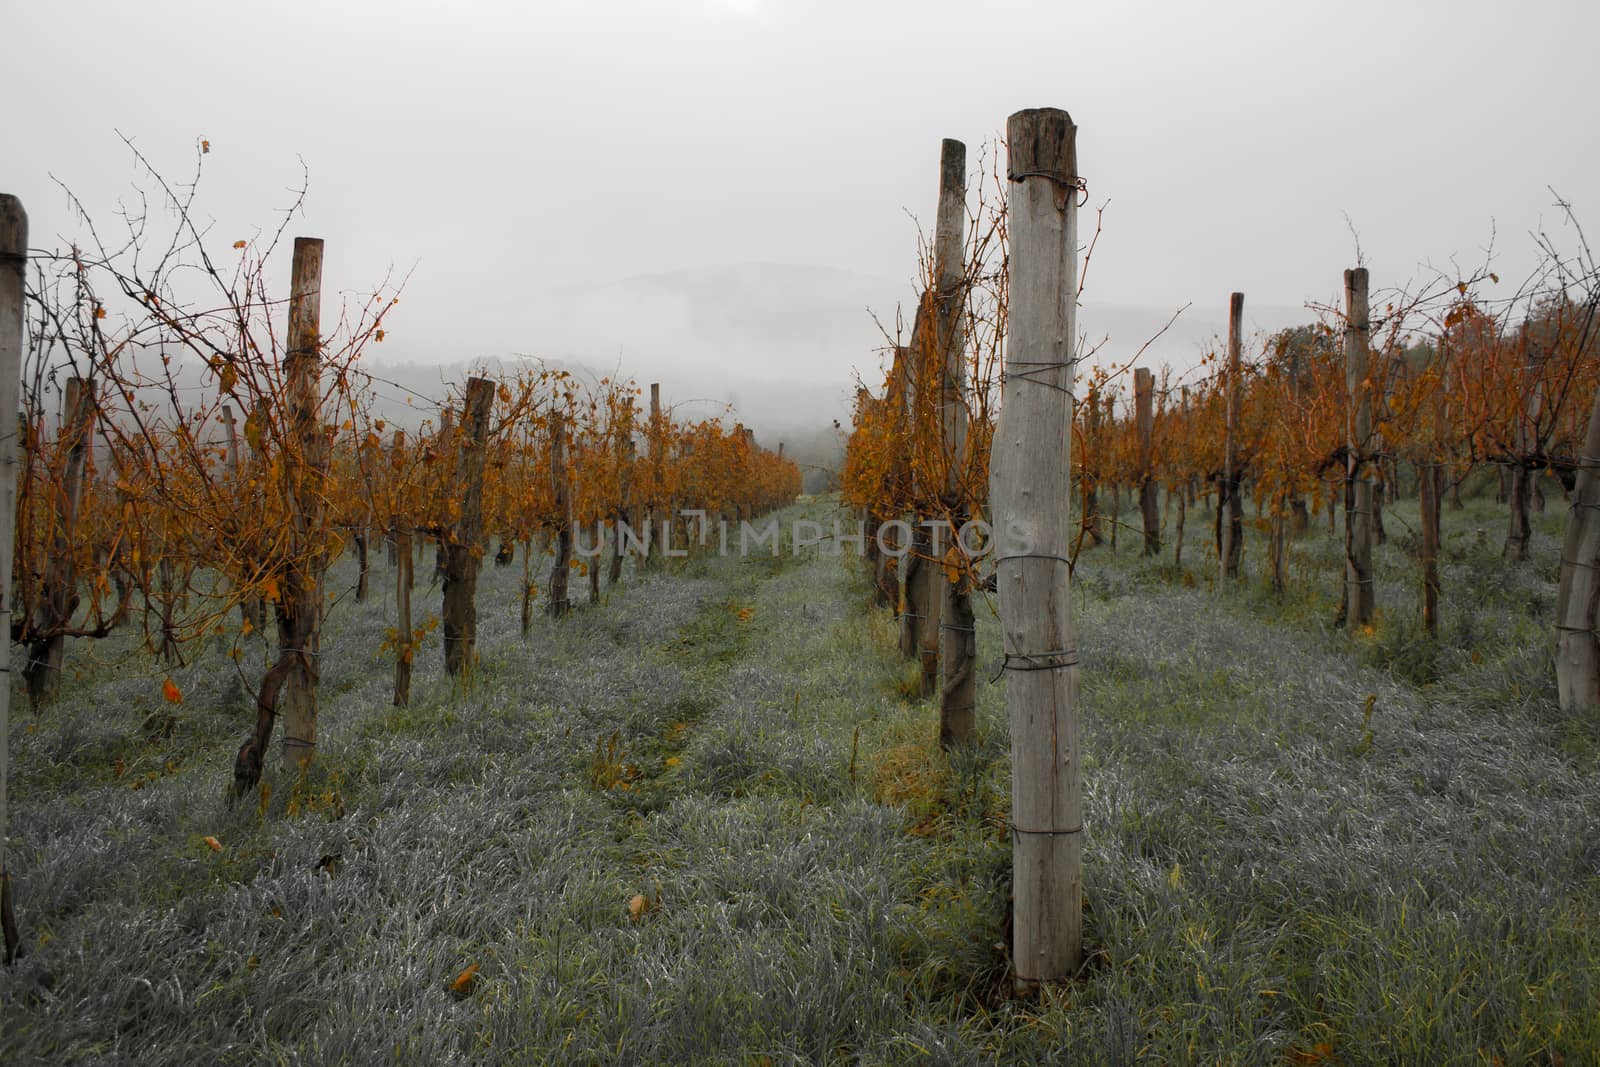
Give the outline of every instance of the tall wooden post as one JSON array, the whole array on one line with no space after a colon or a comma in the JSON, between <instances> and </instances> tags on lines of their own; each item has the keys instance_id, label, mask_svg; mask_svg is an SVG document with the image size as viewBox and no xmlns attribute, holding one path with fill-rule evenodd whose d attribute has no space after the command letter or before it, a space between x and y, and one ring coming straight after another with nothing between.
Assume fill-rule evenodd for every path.
<instances>
[{"instance_id":1,"label":"tall wooden post","mask_svg":"<svg viewBox=\"0 0 1600 1067\"><path fill-rule=\"evenodd\" d=\"M1139 444L1140 503L1143 527L1143 555L1151 558L1160 554L1160 522L1157 501L1157 488L1154 477L1153 429L1154 425L1154 383L1153 372L1146 368L1135 368L1136 426Z\"/></svg>"},{"instance_id":2,"label":"tall wooden post","mask_svg":"<svg viewBox=\"0 0 1600 1067\"><path fill-rule=\"evenodd\" d=\"M73 376L64 383L62 416L58 435L65 457L55 501L55 522L51 555L45 563L46 584L35 615L36 631L42 636L28 641L28 658L23 671L32 704L37 708L52 704L58 696L66 639L65 634L78 599L74 553L76 521L80 507L83 476L91 438L95 403L90 381Z\"/></svg>"},{"instance_id":3,"label":"tall wooden post","mask_svg":"<svg viewBox=\"0 0 1600 1067\"><path fill-rule=\"evenodd\" d=\"M1220 572L1224 580L1238 578L1243 535L1238 446L1241 374L1242 322L1244 293L1231 293L1227 347L1226 413L1224 469L1218 507Z\"/></svg>"},{"instance_id":4,"label":"tall wooden post","mask_svg":"<svg viewBox=\"0 0 1600 1067\"><path fill-rule=\"evenodd\" d=\"M552 617L563 617L571 611L568 593L572 547L572 512L569 477L567 467L567 443L565 421L559 410L551 415L550 440L551 472L557 518L555 555L549 581L549 597L545 612Z\"/></svg>"},{"instance_id":5,"label":"tall wooden post","mask_svg":"<svg viewBox=\"0 0 1600 1067\"><path fill-rule=\"evenodd\" d=\"M1346 624L1352 628L1370 625L1375 614L1375 596L1372 565L1373 529L1372 480L1368 472L1367 451L1372 433L1372 393L1369 368L1369 341L1368 272L1365 267L1345 271L1346 324L1345 329L1346 378L1350 412L1347 431L1346 591Z\"/></svg>"},{"instance_id":6,"label":"tall wooden post","mask_svg":"<svg viewBox=\"0 0 1600 1067\"><path fill-rule=\"evenodd\" d=\"M396 608L396 663L393 705L398 707L408 706L414 656L411 605L414 560L411 519L401 508L392 517L391 536L395 554ZM403 455L405 435L403 430L395 430L392 439L392 448L397 459Z\"/></svg>"},{"instance_id":7,"label":"tall wooden post","mask_svg":"<svg viewBox=\"0 0 1600 1067\"><path fill-rule=\"evenodd\" d=\"M619 495L618 506L614 518L613 542L608 579L609 585L613 587L621 580L624 557L624 538L622 526L631 522L630 511L635 453L633 434L633 399L630 395L624 401L624 424L617 433L614 445L619 472Z\"/></svg>"},{"instance_id":8,"label":"tall wooden post","mask_svg":"<svg viewBox=\"0 0 1600 1067\"><path fill-rule=\"evenodd\" d=\"M1503 555L1517 561L1529 560L1531 537L1530 505L1537 472L1529 467L1533 458L1541 449L1538 424L1542 408L1544 354L1539 341L1529 335L1528 327L1524 327L1522 342L1524 349L1524 376L1526 395L1523 410L1518 413L1518 422L1515 432L1510 481L1508 526Z\"/></svg>"},{"instance_id":9,"label":"tall wooden post","mask_svg":"<svg viewBox=\"0 0 1600 1067\"><path fill-rule=\"evenodd\" d=\"M1441 466L1431 457L1417 464L1421 519L1420 561L1423 573L1423 595L1422 610L1424 631L1431 636L1437 635L1438 619L1439 577L1437 559L1439 550Z\"/></svg>"},{"instance_id":10,"label":"tall wooden post","mask_svg":"<svg viewBox=\"0 0 1600 1067\"><path fill-rule=\"evenodd\" d=\"M483 550L483 525L482 502L489 416L495 390L493 381L483 378L469 378L460 432L462 439L457 467L456 490L461 494L459 515L447 544L443 591L444 604L442 626L446 670L454 677L470 672L475 662L476 591Z\"/></svg>"},{"instance_id":11,"label":"tall wooden post","mask_svg":"<svg viewBox=\"0 0 1600 1067\"><path fill-rule=\"evenodd\" d=\"M324 241L314 238L294 239L285 366L287 413L295 454L284 458L292 480L296 556L288 564L277 611L280 651L294 654L279 696L282 723L282 765L285 772L299 772L311 763L315 752L325 550L323 544L327 457L320 413L321 397L320 294Z\"/></svg>"},{"instance_id":12,"label":"tall wooden post","mask_svg":"<svg viewBox=\"0 0 1600 1067\"><path fill-rule=\"evenodd\" d=\"M966 452L968 436L965 370L965 305L964 224L966 216L966 151L963 142L946 138L941 145L940 178L934 250L936 352L940 355L942 449L947 468L942 501L953 531L947 549L960 563L953 583L942 567L935 571L942 593L941 623L943 672L939 729L940 743L947 748L971 745L975 738L975 674L976 640L974 616L970 601L971 578L956 534L967 520Z\"/></svg>"},{"instance_id":13,"label":"tall wooden post","mask_svg":"<svg viewBox=\"0 0 1600 1067\"><path fill-rule=\"evenodd\" d=\"M455 429L453 408L445 406L441 413L440 426L437 435L436 453L442 457L449 457L455 454ZM444 527L439 527L434 536L435 548L434 581L443 579L447 564L448 552L449 530Z\"/></svg>"},{"instance_id":14,"label":"tall wooden post","mask_svg":"<svg viewBox=\"0 0 1600 1067\"><path fill-rule=\"evenodd\" d=\"M1174 565L1181 568L1182 564L1182 552L1188 504L1193 492L1191 479L1188 483L1176 486L1177 512L1174 547ZM1185 433L1189 432L1189 405L1188 386L1183 386L1181 392L1180 418ZM1169 488L1169 496L1173 494L1173 489Z\"/></svg>"},{"instance_id":15,"label":"tall wooden post","mask_svg":"<svg viewBox=\"0 0 1600 1067\"><path fill-rule=\"evenodd\" d=\"M649 490L646 503L645 527L646 535L641 564L651 566L661 558L657 542L660 532L657 524L658 512L662 503L661 499L664 470L662 420L659 383L652 383L650 387L650 412L648 428L649 468Z\"/></svg>"},{"instance_id":16,"label":"tall wooden post","mask_svg":"<svg viewBox=\"0 0 1600 1067\"><path fill-rule=\"evenodd\" d=\"M997 542L997 585L1012 744L1012 811L1015 981L1021 989L1073 975L1082 951L1081 798L1078 731L1079 671L1069 591L1070 513L1067 488L1070 469L1070 415L1075 353L1078 247L1076 129L1065 110L1041 109L1013 113L1007 127L1010 204L1010 323L1002 401L991 448L990 497Z\"/></svg>"},{"instance_id":17,"label":"tall wooden post","mask_svg":"<svg viewBox=\"0 0 1600 1067\"><path fill-rule=\"evenodd\" d=\"M1597 639L1597 606L1600 602L1600 390L1595 390L1587 430L1572 494L1563 545L1556 609L1556 672L1560 705L1567 712L1591 712L1600 707L1600 643Z\"/></svg>"},{"instance_id":18,"label":"tall wooden post","mask_svg":"<svg viewBox=\"0 0 1600 1067\"><path fill-rule=\"evenodd\" d=\"M1443 459L1447 449L1449 412L1448 366L1441 357L1441 377L1434 383L1433 425L1426 458L1417 468L1421 527L1420 561L1423 569L1423 620L1425 632L1431 636L1437 634L1440 583L1437 560L1441 544L1441 508L1445 479L1445 465Z\"/></svg>"},{"instance_id":19,"label":"tall wooden post","mask_svg":"<svg viewBox=\"0 0 1600 1067\"><path fill-rule=\"evenodd\" d=\"M7 414L0 422L0 636L0 674L6 681L0 685L0 927L3 931L4 959L9 966L15 960L20 938L15 919L14 901L6 855L9 731L12 583L18 466L18 422L10 416L18 410L24 327L24 305L28 220L20 200L9 194L0 194L0 411Z\"/></svg>"},{"instance_id":20,"label":"tall wooden post","mask_svg":"<svg viewBox=\"0 0 1600 1067\"><path fill-rule=\"evenodd\" d=\"M1091 380L1083 406L1087 416L1084 421L1086 441L1091 442L1086 450L1087 455L1080 457L1079 489L1082 503L1080 520L1089 537L1091 546L1097 546L1105 541L1102 526L1097 467L1098 461L1094 451L1100 441L1101 413L1101 400L1097 386Z\"/></svg>"},{"instance_id":21,"label":"tall wooden post","mask_svg":"<svg viewBox=\"0 0 1600 1067\"><path fill-rule=\"evenodd\" d=\"M907 550L899 568L903 591L899 597L899 648L902 655L913 660L918 656L921 623L925 614L920 600L926 583L922 579L925 530L915 524L918 516L911 515L911 527L904 546ZM916 410L918 387L913 349L896 345L893 359L892 376L898 388L893 392L900 402L902 425L908 429L903 438L911 436ZM907 452L896 460L908 482L912 477L913 458Z\"/></svg>"}]
</instances>

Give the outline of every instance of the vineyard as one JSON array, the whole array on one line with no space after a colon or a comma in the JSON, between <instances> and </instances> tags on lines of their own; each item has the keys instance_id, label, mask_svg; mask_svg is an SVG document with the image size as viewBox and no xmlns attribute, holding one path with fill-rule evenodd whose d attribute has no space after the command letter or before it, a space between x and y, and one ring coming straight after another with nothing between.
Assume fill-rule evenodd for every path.
<instances>
[{"instance_id":1,"label":"vineyard","mask_svg":"<svg viewBox=\"0 0 1600 1067\"><path fill-rule=\"evenodd\" d=\"M163 210L121 215L111 235L74 199L91 239L63 251L33 248L21 204L0 199L0 408L20 415L0 490L13 515L0 544L13 672L0 789L6 955L0 1045L8 1062L896 1062L1581 1063L1599 1057L1600 587L1600 271L1567 204L1533 276L1505 284L1487 264L1387 286L1362 264L1343 271L1341 303L1308 309L1305 326L1247 338L1244 293L1231 294L1228 333L1192 368L1145 366L1146 345L1097 341L1077 312L1101 229L1079 232L1086 197L1072 119L1051 109L1015 113L997 151L942 142L935 224L918 249L920 293L904 329L886 329L883 377L858 382L835 494L802 495L802 468L731 413L692 421L631 378L536 362L473 374L403 420L379 412L399 388L372 366L405 282L325 302L324 242L279 230L222 242L199 221L198 180L169 184L135 152Z\"/></svg>"}]
</instances>

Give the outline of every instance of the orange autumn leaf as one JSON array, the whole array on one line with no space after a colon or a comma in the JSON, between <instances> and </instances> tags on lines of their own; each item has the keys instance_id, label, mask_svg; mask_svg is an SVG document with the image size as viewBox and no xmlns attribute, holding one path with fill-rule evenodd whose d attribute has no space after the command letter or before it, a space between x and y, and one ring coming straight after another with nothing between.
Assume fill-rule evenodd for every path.
<instances>
[{"instance_id":1,"label":"orange autumn leaf","mask_svg":"<svg viewBox=\"0 0 1600 1067\"><path fill-rule=\"evenodd\" d=\"M233 249L243 249L247 246L247 242L243 240L238 240L233 243Z\"/></svg>"},{"instance_id":2,"label":"orange autumn leaf","mask_svg":"<svg viewBox=\"0 0 1600 1067\"><path fill-rule=\"evenodd\" d=\"M162 692L165 699L170 703L177 704L182 702L182 693L170 677L163 681L162 688Z\"/></svg>"},{"instance_id":3,"label":"orange autumn leaf","mask_svg":"<svg viewBox=\"0 0 1600 1067\"><path fill-rule=\"evenodd\" d=\"M459 996L466 996L473 990L479 970L478 963L473 963L461 972L451 983L449 987L452 994Z\"/></svg>"},{"instance_id":4,"label":"orange autumn leaf","mask_svg":"<svg viewBox=\"0 0 1600 1067\"><path fill-rule=\"evenodd\" d=\"M217 837L208 835L203 838L204 843L213 851L222 851L222 846Z\"/></svg>"}]
</instances>

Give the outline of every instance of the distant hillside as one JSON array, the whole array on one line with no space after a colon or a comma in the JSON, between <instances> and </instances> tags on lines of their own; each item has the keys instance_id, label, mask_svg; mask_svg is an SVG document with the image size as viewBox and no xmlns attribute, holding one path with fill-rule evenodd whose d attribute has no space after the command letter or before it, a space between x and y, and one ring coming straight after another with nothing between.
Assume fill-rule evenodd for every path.
<instances>
[{"instance_id":1,"label":"distant hillside","mask_svg":"<svg viewBox=\"0 0 1600 1067\"><path fill-rule=\"evenodd\" d=\"M915 295L911 277L898 281L826 266L749 263L685 269L600 282L570 284L528 299L525 353L594 377L620 372L641 382L662 381L664 398L680 418L706 417L729 408L770 447L782 440L807 452L806 461L822 468L836 452L834 421L847 428L857 378L876 389L883 380L885 331L895 333L898 308L905 307L906 332ZM1103 363L1127 361L1166 324L1175 309L1089 302L1080 311L1079 325L1091 345L1104 341L1094 360ZM1191 368L1225 328L1226 292L1218 292L1213 307L1187 310L1141 359L1143 365ZM461 381L477 361L443 365L370 363L370 369L404 387L379 389L398 422L420 421L418 398L407 408L407 389L436 400L444 394L443 382ZM1303 309L1247 306L1247 333L1263 333L1311 320ZM489 364L511 367L518 359L509 353Z\"/></svg>"}]
</instances>

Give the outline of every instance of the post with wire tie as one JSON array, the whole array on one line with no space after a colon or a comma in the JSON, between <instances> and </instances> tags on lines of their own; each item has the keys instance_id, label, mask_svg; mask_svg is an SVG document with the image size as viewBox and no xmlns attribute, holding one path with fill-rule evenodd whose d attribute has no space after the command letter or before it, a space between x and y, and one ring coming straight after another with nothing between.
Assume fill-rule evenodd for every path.
<instances>
[{"instance_id":1,"label":"post with wire tie","mask_svg":"<svg viewBox=\"0 0 1600 1067\"><path fill-rule=\"evenodd\" d=\"M1367 454L1372 434L1372 386L1369 367L1369 284L1367 268L1361 267L1345 271L1346 326L1345 341L1346 382L1350 400L1347 432L1346 591L1346 623L1351 631L1371 624L1375 614L1372 553L1373 539L1373 486Z\"/></svg>"},{"instance_id":2,"label":"post with wire tie","mask_svg":"<svg viewBox=\"0 0 1600 1067\"><path fill-rule=\"evenodd\" d=\"M1081 189L1072 117L1059 109L1030 109L1009 116L1007 132L1010 193L1009 336L1000 408L990 450L990 496L996 551L998 605L1005 658L1001 668L1012 741L1013 956L1017 991L1030 994L1042 983L1071 978L1082 959L1082 816L1078 731L1079 673L1069 591L1070 519L1069 482L1072 399L1078 267L1077 209Z\"/></svg>"},{"instance_id":3,"label":"post with wire tie","mask_svg":"<svg viewBox=\"0 0 1600 1067\"><path fill-rule=\"evenodd\" d=\"M1563 712L1589 714L1600 706L1600 643L1596 634L1597 604L1600 600L1600 514L1600 421L1600 390L1595 391L1571 497L1571 507L1563 540L1556 606L1556 641L1555 668L1559 703Z\"/></svg>"},{"instance_id":4,"label":"post with wire tie","mask_svg":"<svg viewBox=\"0 0 1600 1067\"><path fill-rule=\"evenodd\" d=\"M9 432L0 432L0 626L9 635L12 610L12 583L20 421L14 416L18 409L24 325L24 307L28 219L18 197L0 193L0 414L0 426ZM15 915L13 895L6 856L11 641L0 641L0 741L0 926L3 930L4 960L9 965L15 961L20 941Z\"/></svg>"}]
</instances>

